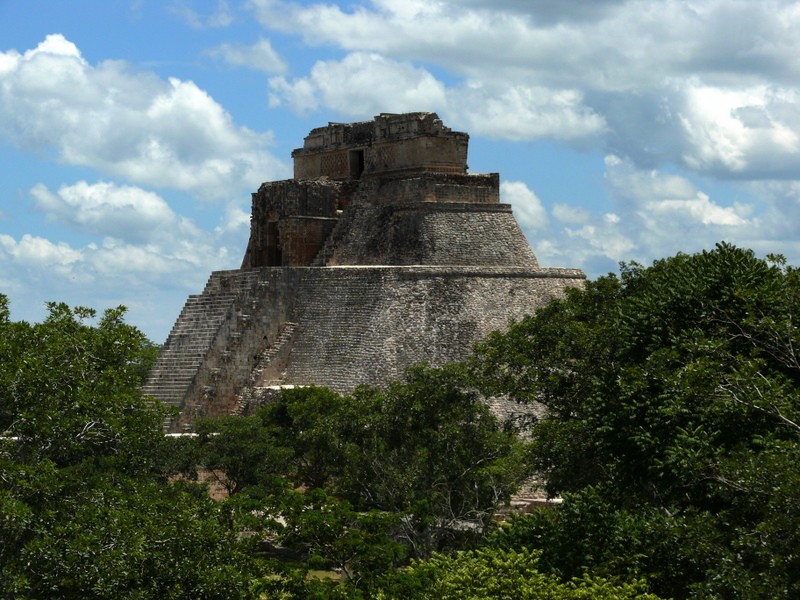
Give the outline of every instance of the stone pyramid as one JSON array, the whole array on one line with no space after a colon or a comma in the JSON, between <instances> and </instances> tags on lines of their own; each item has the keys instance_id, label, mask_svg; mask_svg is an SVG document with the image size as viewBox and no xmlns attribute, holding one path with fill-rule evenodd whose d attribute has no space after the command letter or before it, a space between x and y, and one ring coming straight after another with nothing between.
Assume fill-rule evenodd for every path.
<instances>
[{"instance_id":1,"label":"stone pyramid","mask_svg":"<svg viewBox=\"0 0 800 600\"><path fill-rule=\"evenodd\" d=\"M367 122L334 123L312 130L294 153L294 179L264 183L252 196L251 237L240 269L212 273L202 293L188 298L143 389L181 412L166 427L173 432L189 431L197 418L247 413L282 386L316 384L347 392L362 384L382 385L400 376L407 367L422 360L436 366L465 358L474 343L560 294L566 286L581 286L586 278L581 270L540 268L508 205L499 203L499 175L467 173L468 134L447 129L435 113L382 114Z\"/></svg>"}]
</instances>

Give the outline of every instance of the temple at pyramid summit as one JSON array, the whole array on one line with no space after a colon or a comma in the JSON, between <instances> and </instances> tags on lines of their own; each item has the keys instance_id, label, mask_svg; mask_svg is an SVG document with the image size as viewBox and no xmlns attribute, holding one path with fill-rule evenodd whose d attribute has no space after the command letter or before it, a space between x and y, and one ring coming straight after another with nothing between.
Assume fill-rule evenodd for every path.
<instances>
[{"instance_id":1,"label":"temple at pyramid summit","mask_svg":"<svg viewBox=\"0 0 800 600\"><path fill-rule=\"evenodd\" d=\"M173 432L190 431L196 418L248 413L282 386L323 385L347 393L360 384L385 385L417 361L440 365L466 358L474 343L562 293L565 287L584 285L585 276L581 270L540 267L508 204L500 203L499 174L470 174L467 167L468 134L448 129L435 113L382 114L366 122L332 123L312 130L294 153L294 178L265 183L253 194L250 237L240 269L212 272L203 291L188 298L143 389L181 413L166 426Z\"/></svg>"}]
</instances>

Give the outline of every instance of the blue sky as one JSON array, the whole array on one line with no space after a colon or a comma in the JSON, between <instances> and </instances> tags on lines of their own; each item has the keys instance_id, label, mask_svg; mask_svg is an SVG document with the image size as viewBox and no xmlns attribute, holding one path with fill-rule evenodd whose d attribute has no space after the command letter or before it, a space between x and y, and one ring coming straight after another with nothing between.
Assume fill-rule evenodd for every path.
<instances>
[{"instance_id":1,"label":"blue sky","mask_svg":"<svg viewBox=\"0 0 800 600\"><path fill-rule=\"evenodd\" d=\"M40 320L47 300L101 309L126 304L131 322L162 343L189 293L199 293L212 269L238 268L247 241L250 194L261 182L291 177L290 154L311 128L333 121L366 120L381 112L436 111L449 127L470 133L470 172L501 172L503 201L510 203L542 266L581 267L591 278L617 269L618 261L648 262L680 251L693 252L725 240L766 253L780 253L800 265L800 245L795 225L800 215L800 3L774 0L560 0L355 0L351 1L195 0L0 0L0 291L10 298L13 319Z\"/></svg>"}]
</instances>

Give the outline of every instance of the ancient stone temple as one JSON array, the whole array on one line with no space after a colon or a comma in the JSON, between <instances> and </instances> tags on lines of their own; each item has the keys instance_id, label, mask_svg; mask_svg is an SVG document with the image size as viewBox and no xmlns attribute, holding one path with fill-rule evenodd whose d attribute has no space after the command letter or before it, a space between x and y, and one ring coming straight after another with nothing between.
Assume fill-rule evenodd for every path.
<instances>
[{"instance_id":1,"label":"ancient stone temple","mask_svg":"<svg viewBox=\"0 0 800 600\"><path fill-rule=\"evenodd\" d=\"M250 240L240 269L212 273L202 293L188 297L144 389L146 393L180 409L180 416L168 425L172 431L188 431L196 418L245 413L279 386L317 384L348 392L360 384L382 385L401 375L407 366L423 360L437 366L466 357L473 343L541 305L568 286L581 286L585 277L580 270L540 268L508 205L499 202L499 175L467 173L468 134L447 129L435 113L382 114L367 122L335 123L312 130L294 153L294 179L265 183L253 194Z\"/></svg>"}]
</instances>

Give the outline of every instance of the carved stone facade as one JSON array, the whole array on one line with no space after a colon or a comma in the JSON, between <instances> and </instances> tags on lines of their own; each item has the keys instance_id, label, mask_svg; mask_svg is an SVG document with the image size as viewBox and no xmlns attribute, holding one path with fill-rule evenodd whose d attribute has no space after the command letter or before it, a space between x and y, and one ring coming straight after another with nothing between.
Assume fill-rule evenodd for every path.
<instances>
[{"instance_id":1,"label":"carved stone facade","mask_svg":"<svg viewBox=\"0 0 800 600\"><path fill-rule=\"evenodd\" d=\"M413 113L398 115L383 114L368 122L330 125L312 130L301 148L294 151L295 179L265 183L253 194L250 239L240 270L213 272L202 294L189 297L144 388L146 392L181 409L180 417L168 425L173 432L189 430L196 418L245 413L279 386L317 384L348 392L361 383L382 385L401 375L409 365L424 360L436 366L464 358L475 342L563 292L564 287L583 285L584 274L576 269L541 269L507 205L500 203L498 174L467 174L467 135L445 127L435 113Z\"/></svg>"}]
</instances>

